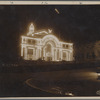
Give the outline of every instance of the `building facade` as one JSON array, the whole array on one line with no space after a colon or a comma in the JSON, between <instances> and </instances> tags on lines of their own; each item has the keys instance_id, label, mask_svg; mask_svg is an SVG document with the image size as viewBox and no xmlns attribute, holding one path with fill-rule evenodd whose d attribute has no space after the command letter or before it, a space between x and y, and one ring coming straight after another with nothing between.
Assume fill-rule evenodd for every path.
<instances>
[{"instance_id":1,"label":"building facade","mask_svg":"<svg viewBox=\"0 0 100 100\"><path fill-rule=\"evenodd\" d=\"M52 34L52 30L48 29L48 31L46 31L34 32L34 27L32 23L29 27L29 31L25 36L24 34L21 38L21 57L22 55L23 59L28 60L36 60L41 59L47 61L60 61L64 60L65 61L73 61L73 45L72 43L68 43L60 41L59 40L57 37Z\"/></svg>"},{"instance_id":2,"label":"building facade","mask_svg":"<svg viewBox=\"0 0 100 100\"><path fill-rule=\"evenodd\" d=\"M87 61L100 61L100 41L96 41L96 42L89 43L84 45L78 46L74 49L75 51L75 60L78 61L82 62Z\"/></svg>"}]
</instances>

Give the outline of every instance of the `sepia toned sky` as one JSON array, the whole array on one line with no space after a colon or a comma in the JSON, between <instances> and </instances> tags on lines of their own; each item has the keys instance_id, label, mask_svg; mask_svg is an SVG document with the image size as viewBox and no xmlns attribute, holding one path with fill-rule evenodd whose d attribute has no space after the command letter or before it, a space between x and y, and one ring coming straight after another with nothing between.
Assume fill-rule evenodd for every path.
<instances>
[{"instance_id":1,"label":"sepia toned sky","mask_svg":"<svg viewBox=\"0 0 100 100\"><path fill-rule=\"evenodd\" d=\"M61 40L68 42L72 42L76 45L85 45L86 43L93 42L99 40L100 40L100 7L99 5L93 6L94 5L86 6L88 5L84 6L74 5L73 6L69 5L61 5L63 6L57 5L52 5L54 6L46 5L40 6L36 5L26 6L21 6L16 5L8 6L3 5L1 6L0 7L0 55L7 58L6 56L11 57L11 58L17 56L20 52L20 36L24 34L25 35L28 31L28 26L32 21L35 27L35 31L42 30L40 29L45 29L47 30L48 28L54 30L51 32ZM55 10L55 7L59 12L58 14Z\"/></svg>"}]
</instances>

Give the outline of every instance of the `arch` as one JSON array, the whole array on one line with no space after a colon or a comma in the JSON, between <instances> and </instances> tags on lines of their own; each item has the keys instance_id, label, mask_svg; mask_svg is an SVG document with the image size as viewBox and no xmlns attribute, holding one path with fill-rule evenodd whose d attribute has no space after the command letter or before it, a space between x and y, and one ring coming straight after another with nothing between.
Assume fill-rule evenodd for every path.
<instances>
[{"instance_id":1,"label":"arch","mask_svg":"<svg viewBox=\"0 0 100 100\"><path fill-rule=\"evenodd\" d=\"M44 36L42 40L42 44L45 45L49 42L53 43L55 46L55 47L59 46L59 40L53 35L48 35Z\"/></svg>"},{"instance_id":2,"label":"arch","mask_svg":"<svg viewBox=\"0 0 100 100\"><path fill-rule=\"evenodd\" d=\"M53 47L56 47L57 44L53 41L52 40L48 40L47 42L46 40L43 46L43 47L49 44Z\"/></svg>"}]
</instances>

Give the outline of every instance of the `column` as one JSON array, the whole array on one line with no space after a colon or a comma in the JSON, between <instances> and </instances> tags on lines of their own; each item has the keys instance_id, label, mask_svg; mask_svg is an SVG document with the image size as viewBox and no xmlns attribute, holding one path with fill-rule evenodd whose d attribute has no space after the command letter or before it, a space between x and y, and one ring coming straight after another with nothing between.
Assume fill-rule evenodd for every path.
<instances>
[{"instance_id":1,"label":"column","mask_svg":"<svg viewBox=\"0 0 100 100\"><path fill-rule=\"evenodd\" d=\"M59 49L57 49L57 60L59 60Z\"/></svg>"},{"instance_id":2,"label":"column","mask_svg":"<svg viewBox=\"0 0 100 100\"><path fill-rule=\"evenodd\" d=\"M22 36L22 41L21 41L23 44L23 38Z\"/></svg>"},{"instance_id":3,"label":"column","mask_svg":"<svg viewBox=\"0 0 100 100\"><path fill-rule=\"evenodd\" d=\"M38 48L36 48L36 52L35 50L36 56L35 58L37 61L38 57Z\"/></svg>"},{"instance_id":4,"label":"column","mask_svg":"<svg viewBox=\"0 0 100 100\"><path fill-rule=\"evenodd\" d=\"M27 47L25 47L25 59L28 60L27 55Z\"/></svg>"},{"instance_id":5,"label":"column","mask_svg":"<svg viewBox=\"0 0 100 100\"><path fill-rule=\"evenodd\" d=\"M33 51L32 60L34 60L35 49L33 47Z\"/></svg>"},{"instance_id":6,"label":"column","mask_svg":"<svg viewBox=\"0 0 100 100\"><path fill-rule=\"evenodd\" d=\"M36 60L38 60L39 55L38 51L38 47L36 50Z\"/></svg>"},{"instance_id":7,"label":"column","mask_svg":"<svg viewBox=\"0 0 100 100\"><path fill-rule=\"evenodd\" d=\"M51 52L52 60L55 61L55 48L52 47L52 52L51 50L52 54Z\"/></svg>"},{"instance_id":8,"label":"column","mask_svg":"<svg viewBox=\"0 0 100 100\"><path fill-rule=\"evenodd\" d=\"M57 49L55 49L55 61L57 61Z\"/></svg>"},{"instance_id":9,"label":"column","mask_svg":"<svg viewBox=\"0 0 100 100\"><path fill-rule=\"evenodd\" d=\"M42 58L41 51L41 47L39 50L39 57Z\"/></svg>"},{"instance_id":10,"label":"column","mask_svg":"<svg viewBox=\"0 0 100 100\"><path fill-rule=\"evenodd\" d=\"M68 61L68 52L66 50L66 61Z\"/></svg>"},{"instance_id":11,"label":"column","mask_svg":"<svg viewBox=\"0 0 100 100\"><path fill-rule=\"evenodd\" d=\"M59 60L61 60L61 50L59 48Z\"/></svg>"},{"instance_id":12,"label":"column","mask_svg":"<svg viewBox=\"0 0 100 100\"><path fill-rule=\"evenodd\" d=\"M58 55L59 51L58 48L57 50L56 48L56 60L59 60L59 53Z\"/></svg>"},{"instance_id":13,"label":"column","mask_svg":"<svg viewBox=\"0 0 100 100\"><path fill-rule=\"evenodd\" d=\"M55 61L55 50L52 46L52 52L51 50L52 54L51 53L52 56L52 61Z\"/></svg>"},{"instance_id":14,"label":"column","mask_svg":"<svg viewBox=\"0 0 100 100\"><path fill-rule=\"evenodd\" d=\"M61 55L61 61L62 59L62 49L60 53Z\"/></svg>"},{"instance_id":15,"label":"column","mask_svg":"<svg viewBox=\"0 0 100 100\"><path fill-rule=\"evenodd\" d=\"M23 56L23 46L21 46L21 56Z\"/></svg>"},{"instance_id":16,"label":"column","mask_svg":"<svg viewBox=\"0 0 100 100\"><path fill-rule=\"evenodd\" d=\"M44 58L46 57L45 54L45 46L43 49L43 60L47 60Z\"/></svg>"},{"instance_id":17,"label":"column","mask_svg":"<svg viewBox=\"0 0 100 100\"><path fill-rule=\"evenodd\" d=\"M73 61L73 52L70 52L70 61Z\"/></svg>"},{"instance_id":18,"label":"column","mask_svg":"<svg viewBox=\"0 0 100 100\"><path fill-rule=\"evenodd\" d=\"M68 52L68 61L70 61L70 52Z\"/></svg>"},{"instance_id":19,"label":"column","mask_svg":"<svg viewBox=\"0 0 100 100\"><path fill-rule=\"evenodd\" d=\"M44 56L43 51L44 53L43 48L41 48L41 56L42 60L44 60L43 57Z\"/></svg>"}]
</instances>

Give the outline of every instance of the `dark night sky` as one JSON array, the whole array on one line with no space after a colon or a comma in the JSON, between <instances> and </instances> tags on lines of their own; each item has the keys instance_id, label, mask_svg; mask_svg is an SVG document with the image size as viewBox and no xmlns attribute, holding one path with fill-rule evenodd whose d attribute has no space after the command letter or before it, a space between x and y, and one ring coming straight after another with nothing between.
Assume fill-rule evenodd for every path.
<instances>
[{"instance_id":1,"label":"dark night sky","mask_svg":"<svg viewBox=\"0 0 100 100\"><path fill-rule=\"evenodd\" d=\"M88 42L92 42L98 40L100 40L100 6L59 6L50 6L45 5L41 6L17 6L13 5L15 6L0 6L0 57L11 58L12 58L16 57L19 53L20 47L19 49L20 45L19 39L20 41L20 36L27 33L28 29L28 26L32 21L35 26L35 30L45 29L49 28L52 29L54 34L63 40L67 42L72 42L77 45L82 45ZM56 8L59 10L60 14L57 14L54 9Z\"/></svg>"}]
</instances>

